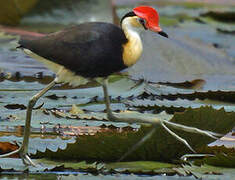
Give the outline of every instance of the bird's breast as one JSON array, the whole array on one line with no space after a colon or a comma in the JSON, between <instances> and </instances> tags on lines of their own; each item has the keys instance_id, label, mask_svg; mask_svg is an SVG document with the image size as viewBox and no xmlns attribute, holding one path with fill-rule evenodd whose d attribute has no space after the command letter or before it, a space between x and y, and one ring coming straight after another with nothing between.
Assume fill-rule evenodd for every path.
<instances>
[{"instance_id":1,"label":"bird's breast","mask_svg":"<svg viewBox=\"0 0 235 180\"><path fill-rule=\"evenodd\" d=\"M141 40L139 36L129 36L131 37L126 37L128 38L128 42L127 43L123 45L123 61L125 65L129 67L136 63L140 57L142 53L143 49Z\"/></svg>"}]
</instances>

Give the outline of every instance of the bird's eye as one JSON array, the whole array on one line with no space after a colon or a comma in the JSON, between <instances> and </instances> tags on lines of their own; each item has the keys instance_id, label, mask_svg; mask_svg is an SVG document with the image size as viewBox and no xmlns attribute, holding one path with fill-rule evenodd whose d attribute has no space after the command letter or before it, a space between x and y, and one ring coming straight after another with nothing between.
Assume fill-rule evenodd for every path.
<instances>
[{"instance_id":1,"label":"bird's eye","mask_svg":"<svg viewBox=\"0 0 235 180\"><path fill-rule=\"evenodd\" d=\"M141 18L138 18L138 20L143 26L145 24L145 20Z\"/></svg>"},{"instance_id":2,"label":"bird's eye","mask_svg":"<svg viewBox=\"0 0 235 180\"><path fill-rule=\"evenodd\" d=\"M147 30L146 23L145 19L141 18L138 18L139 23L142 24L145 29L146 30Z\"/></svg>"}]
</instances>

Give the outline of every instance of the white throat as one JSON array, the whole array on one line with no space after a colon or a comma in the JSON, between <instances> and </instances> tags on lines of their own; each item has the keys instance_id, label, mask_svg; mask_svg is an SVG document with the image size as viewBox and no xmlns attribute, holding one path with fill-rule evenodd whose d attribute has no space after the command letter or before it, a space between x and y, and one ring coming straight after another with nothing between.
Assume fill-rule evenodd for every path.
<instances>
[{"instance_id":1,"label":"white throat","mask_svg":"<svg viewBox=\"0 0 235 180\"><path fill-rule=\"evenodd\" d=\"M144 29L139 27L135 27L134 24L138 23L136 22L132 22L136 20L135 19L127 18L125 18L122 23L122 28L124 31L124 32L126 31L130 33L137 33L138 35L139 36L141 32L143 32Z\"/></svg>"},{"instance_id":2,"label":"white throat","mask_svg":"<svg viewBox=\"0 0 235 180\"><path fill-rule=\"evenodd\" d=\"M124 52L123 53L123 60L125 65L129 67L136 63L140 57L142 53L143 48L142 46L142 42L140 36L140 34L143 30L143 28L137 27L135 27L133 22L131 22L131 20L134 21L136 20L134 19L127 18L123 20L122 24L122 28L125 34L128 41L125 45L123 45Z\"/></svg>"}]
</instances>

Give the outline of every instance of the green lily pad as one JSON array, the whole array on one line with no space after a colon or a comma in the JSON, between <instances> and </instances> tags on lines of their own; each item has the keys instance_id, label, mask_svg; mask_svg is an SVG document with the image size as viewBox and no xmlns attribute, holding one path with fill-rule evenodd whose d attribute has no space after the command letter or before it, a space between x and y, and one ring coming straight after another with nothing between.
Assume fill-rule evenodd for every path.
<instances>
[{"instance_id":1,"label":"green lily pad","mask_svg":"<svg viewBox=\"0 0 235 180\"><path fill-rule=\"evenodd\" d=\"M105 165L106 168L115 170L116 171L120 172L137 173L146 173L157 172L161 174L162 173L174 173L174 171L169 169L177 166L173 164L159 162L147 161L134 161L132 162L123 162L109 163ZM165 169L169 168L168 169L168 170Z\"/></svg>"},{"instance_id":2,"label":"green lily pad","mask_svg":"<svg viewBox=\"0 0 235 180\"><path fill-rule=\"evenodd\" d=\"M29 154L35 154L39 151L40 152L44 152L48 149L53 152L55 152L59 150L60 149L66 149L68 144L70 143L74 143L77 141L73 138L61 138L57 136L51 136L49 137L47 136L43 138L38 137L30 138L29 143ZM0 142L17 142L20 144L21 141L22 143L22 137L17 137L12 135L10 136L1 136L0 138Z\"/></svg>"},{"instance_id":3,"label":"green lily pad","mask_svg":"<svg viewBox=\"0 0 235 180\"><path fill-rule=\"evenodd\" d=\"M235 166L235 151L233 148L233 151L234 153L227 154L221 153L216 154L214 157L206 157L201 160L201 162L206 164L208 165L220 167L234 168Z\"/></svg>"},{"instance_id":4,"label":"green lily pad","mask_svg":"<svg viewBox=\"0 0 235 180\"><path fill-rule=\"evenodd\" d=\"M28 171L29 169L29 167L25 166L22 161L21 159L11 158L1 158L0 161L0 171L12 171L12 170L16 171L20 171L20 172L24 171ZM35 167L30 167L30 172L41 172L53 169L56 166L48 165L41 164Z\"/></svg>"},{"instance_id":5,"label":"green lily pad","mask_svg":"<svg viewBox=\"0 0 235 180\"><path fill-rule=\"evenodd\" d=\"M180 174L185 175L193 174L196 178L209 179L233 179L235 174L235 169L233 168L224 168L207 165L199 166L191 165L183 165L183 168L174 169Z\"/></svg>"},{"instance_id":6,"label":"green lily pad","mask_svg":"<svg viewBox=\"0 0 235 180\"><path fill-rule=\"evenodd\" d=\"M66 161L59 161L44 159L38 159L37 162L41 162L41 163L54 166L61 167L65 169L71 169L75 171L80 170L78 171L91 172L107 172L105 173L112 172L125 173L146 174L164 174L162 173L171 174L175 174L175 171L172 169L177 167L177 165L166 163L150 161L140 161L126 162L106 163L95 163L97 162L92 163L88 163L84 161L79 162L73 161L68 162Z\"/></svg>"},{"instance_id":7,"label":"green lily pad","mask_svg":"<svg viewBox=\"0 0 235 180\"><path fill-rule=\"evenodd\" d=\"M67 149L63 150L59 150L55 153L48 151L44 154L38 154L39 157L47 157L55 159L68 159L106 161L112 161L117 160L123 156L128 150L142 139L147 133L151 131L152 127L146 126L141 126L141 128L136 131L130 130L132 131L106 131L98 132L94 135L90 136L80 136L75 144L69 144ZM177 158L191 151L169 134L159 125L156 127L156 131L153 136L149 139L138 149L127 157L125 160L129 160L133 161L140 160L154 160L169 161ZM223 110L224 109L216 110L210 107L203 107L196 109L188 109L182 113L176 113L170 121L176 123L182 124L187 126L196 127L200 129L207 130L223 134L230 131L235 125L234 117L235 113L228 113ZM208 143L213 142L213 139L202 135L185 132L181 130L177 130L171 129L176 133L187 140L194 149L198 150L202 150ZM155 115L144 113L124 113L123 115L134 118L136 116L137 118L146 117L157 117ZM172 118L169 116L158 117L167 119ZM122 113L115 115L122 116ZM168 148L173 147L175 148Z\"/></svg>"}]
</instances>

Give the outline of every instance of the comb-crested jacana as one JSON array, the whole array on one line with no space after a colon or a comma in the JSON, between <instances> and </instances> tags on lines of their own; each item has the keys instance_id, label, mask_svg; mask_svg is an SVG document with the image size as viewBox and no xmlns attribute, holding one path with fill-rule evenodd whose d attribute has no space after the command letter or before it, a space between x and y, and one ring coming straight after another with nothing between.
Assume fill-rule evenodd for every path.
<instances>
[{"instance_id":1,"label":"comb-crested jacana","mask_svg":"<svg viewBox=\"0 0 235 180\"><path fill-rule=\"evenodd\" d=\"M159 25L159 16L157 12L154 8L147 6L140 6L135 8L130 12L123 16L120 23L121 27L109 23L99 22L88 22L64 29L64 30L47 35L34 40L21 39L19 42L20 46L19 46L26 54L43 63L56 74L56 78L42 90L31 98L28 104L26 118L23 141L22 145L18 150L5 155L6 157L7 155L19 152L25 164L29 164L34 165L27 154L28 152L28 144L30 132L30 126L32 110L38 99L54 86L57 83L68 83L73 86L75 86L87 83L91 79L95 80L102 84L105 98L108 117L114 117L109 106L110 105L107 87L107 77L113 73L118 72L135 64L140 57L143 49L141 39L139 33L144 30L150 30L159 34L164 37L168 37L167 34L162 31Z\"/></svg>"},{"instance_id":2,"label":"comb-crested jacana","mask_svg":"<svg viewBox=\"0 0 235 180\"><path fill-rule=\"evenodd\" d=\"M75 86L87 83L91 79L98 81L102 85L106 104L106 108L108 119L117 119L113 114L110 108L110 102L107 89L107 77L111 74L122 70L135 64L140 57L143 49L141 39L139 33L144 30L149 30L157 33L162 36L169 37L166 33L162 31L159 25L159 16L156 10L148 6L140 6L135 8L121 19L121 27L109 23L95 22L91 22L85 23L64 29L64 30L33 40L22 39L19 41L20 47L27 54L46 65L50 69L56 73L56 78L42 90L31 98L28 104L26 118L23 141L22 146L17 150L7 154L1 155L0 157L5 157L15 153L19 153L22 159L25 164L34 165L28 155L28 146L30 131L30 126L32 110L38 99L54 86L57 83L68 83L73 86Z\"/></svg>"}]
</instances>

